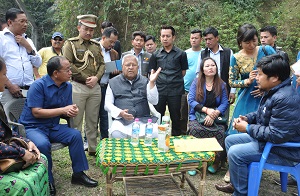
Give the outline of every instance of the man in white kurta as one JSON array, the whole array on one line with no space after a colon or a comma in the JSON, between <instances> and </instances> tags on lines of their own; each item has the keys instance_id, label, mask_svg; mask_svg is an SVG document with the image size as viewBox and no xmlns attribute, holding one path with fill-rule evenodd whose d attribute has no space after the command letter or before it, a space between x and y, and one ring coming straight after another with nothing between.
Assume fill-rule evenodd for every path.
<instances>
[{"instance_id":1,"label":"man in white kurta","mask_svg":"<svg viewBox=\"0 0 300 196\"><path fill-rule=\"evenodd\" d=\"M148 81L145 77L141 77L138 73L138 64L137 60L134 55L128 54L123 57L122 62L122 74L121 74L110 80L109 84L107 88L105 100L105 110L107 110L115 120L113 121L112 125L109 129L109 136L116 138L130 138L132 130L132 123L135 117L139 118L139 114L145 115L145 110L151 119L148 104L148 102L154 105L158 104L158 92L156 87L155 82L159 73L161 69L159 69L155 72L152 70ZM145 135L145 127L146 123L140 122L140 135L141 137ZM153 137L157 137L157 125L158 124L154 123L153 130ZM123 102L122 97L129 100ZM144 105L137 105L144 101ZM147 102L145 106L145 98ZM128 93L122 93L124 92L130 92Z\"/></svg>"}]
</instances>

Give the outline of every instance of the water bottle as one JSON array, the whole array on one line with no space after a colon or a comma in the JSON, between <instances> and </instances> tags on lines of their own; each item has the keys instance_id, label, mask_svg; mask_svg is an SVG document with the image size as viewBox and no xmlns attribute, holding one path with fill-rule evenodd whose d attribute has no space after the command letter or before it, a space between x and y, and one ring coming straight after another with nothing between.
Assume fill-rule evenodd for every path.
<instances>
[{"instance_id":1,"label":"water bottle","mask_svg":"<svg viewBox=\"0 0 300 196\"><path fill-rule=\"evenodd\" d=\"M146 126L145 134L144 145L147 146L151 146L152 144L152 138L153 128L152 119L148 119L148 122Z\"/></svg>"},{"instance_id":2,"label":"water bottle","mask_svg":"<svg viewBox=\"0 0 300 196\"><path fill-rule=\"evenodd\" d=\"M139 143L139 135L140 129L139 120L140 119L136 118L135 121L132 126L131 142L130 142L133 146L137 146Z\"/></svg>"},{"instance_id":3,"label":"water bottle","mask_svg":"<svg viewBox=\"0 0 300 196\"><path fill-rule=\"evenodd\" d=\"M170 117L168 116L163 116L162 119L162 124L161 122L162 125L167 124L169 125L170 123Z\"/></svg>"}]
</instances>

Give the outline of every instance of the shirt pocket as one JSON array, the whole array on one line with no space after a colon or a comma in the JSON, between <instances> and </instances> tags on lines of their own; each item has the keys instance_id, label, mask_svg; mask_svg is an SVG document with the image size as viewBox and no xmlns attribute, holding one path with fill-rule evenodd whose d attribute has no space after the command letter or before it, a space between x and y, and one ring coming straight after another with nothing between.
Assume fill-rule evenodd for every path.
<instances>
[{"instance_id":1,"label":"shirt pocket","mask_svg":"<svg viewBox=\"0 0 300 196\"><path fill-rule=\"evenodd\" d=\"M76 51L76 55L79 60L83 60L84 54L85 54L85 50L83 49L77 49Z\"/></svg>"}]
</instances>

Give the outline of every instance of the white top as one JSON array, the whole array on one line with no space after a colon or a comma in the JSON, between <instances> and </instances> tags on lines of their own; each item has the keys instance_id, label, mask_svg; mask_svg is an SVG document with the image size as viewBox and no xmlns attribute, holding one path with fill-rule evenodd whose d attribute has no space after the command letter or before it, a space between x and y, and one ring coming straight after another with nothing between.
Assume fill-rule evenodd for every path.
<instances>
[{"instance_id":1,"label":"white top","mask_svg":"<svg viewBox=\"0 0 300 196\"><path fill-rule=\"evenodd\" d=\"M99 41L102 50L103 58L104 56L104 60L105 64L107 62L111 62L110 50L108 51L105 50L105 49ZM107 84L109 80L110 73L107 73L105 69L105 72L101 78L100 80L100 84Z\"/></svg>"},{"instance_id":2,"label":"white top","mask_svg":"<svg viewBox=\"0 0 300 196\"><path fill-rule=\"evenodd\" d=\"M33 66L38 67L42 64L42 60L41 56L37 53L36 49L31 39L29 39L25 33L21 35L26 38L27 42L29 43L33 50L35 50L36 54L35 56L28 54L25 47L20 45L15 41L15 37L13 33L6 27L4 30L0 32L0 56L5 60L7 68L7 77L12 84L16 84L19 86L31 85L34 81L33 72Z\"/></svg>"},{"instance_id":3,"label":"white top","mask_svg":"<svg viewBox=\"0 0 300 196\"><path fill-rule=\"evenodd\" d=\"M122 110L114 105L114 96L112 91L109 85L107 87L105 99L105 110L110 113L112 117L116 119L120 119L119 115ZM128 135L131 135L132 129L132 123L126 126L125 126L119 121L114 121L109 129L109 133L114 132L112 131L117 130ZM149 83L147 85L147 96L148 102L154 105L158 103L159 96L158 95L158 91L156 85L151 89ZM147 124L140 122L140 136L144 136L145 134L145 125ZM158 128L156 123L153 123L153 137L157 137Z\"/></svg>"}]
</instances>

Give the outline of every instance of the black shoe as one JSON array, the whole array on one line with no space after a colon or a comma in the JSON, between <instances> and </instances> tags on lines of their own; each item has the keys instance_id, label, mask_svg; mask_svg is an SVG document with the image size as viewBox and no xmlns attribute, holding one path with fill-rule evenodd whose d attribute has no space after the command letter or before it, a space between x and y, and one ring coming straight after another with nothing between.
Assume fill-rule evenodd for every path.
<instances>
[{"instance_id":1,"label":"black shoe","mask_svg":"<svg viewBox=\"0 0 300 196\"><path fill-rule=\"evenodd\" d=\"M56 194L56 189L54 183L49 183L50 195L51 196L55 196Z\"/></svg>"},{"instance_id":2,"label":"black shoe","mask_svg":"<svg viewBox=\"0 0 300 196\"><path fill-rule=\"evenodd\" d=\"M88 155L92 156L96 156L96 152L88 152Z\"/></svg>"},{"instance_id":3,"label":"black shoe","mask_svg":"<svg viewBox=\"0 0 300 196\"><path fill-rule=\"evenodd\" d=\"M292 178L290 176L288 177L287 186L297 188L297 181ZM278 180L274 180L274 183L281 186L281 184L280 179Z\"/></svg>"},{"instance_id":4,"label":"black shoe","mask_svg":"<svg viewBox=\"0 0 300 196\"><path fill-rule=\"evenodd\" d=\"M225 185L220 185L216 184L215 186L217 190L227 193L233 193L234 192L234 188L232 184L230 183L229 183Z\"/></svg>"},{"instance_id":5,"label":"black shoe","mask_svg":"<svg viewBox=\"0 0 300 196\"><path fill-rule=\"evenodd\" d=\"M72 178L71 182L72 184L76 184L83 185L87 187L96 187L98 184L98 182L94 180L87 176L84 172L79 172L81 173L72 174Z\"/></svg>"}]
</instances>

